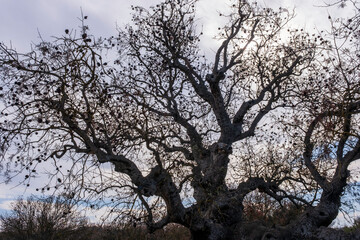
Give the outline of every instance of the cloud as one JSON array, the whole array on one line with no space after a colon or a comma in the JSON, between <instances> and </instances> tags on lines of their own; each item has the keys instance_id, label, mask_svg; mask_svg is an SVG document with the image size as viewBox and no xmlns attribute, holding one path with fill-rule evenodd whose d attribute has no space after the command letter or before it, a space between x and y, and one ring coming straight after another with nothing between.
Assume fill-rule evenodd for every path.
<instances>
[{"instance_id":1,"label":"cloud","mask_svg":"<svg viewBox=\"0 0 360 240\"><path fill-rule=\"evenodd\" d=\"M9 200L1 201L1 200L0 198L1 203L0 201L0 210L11 210L11 207L12 203L16 202L14 201L16 200Z\"/></svg>"},{"instance_id":2,"label":"cloud","mask_svg":"<svg viewBox=\"0 0 360 240\"><path fill-rule=\"evenodd\" d=\"M89 16L88 23L93 33L98 36L106 36L116 34L116 22L121 26L130 21L131 17L130 13L131 5L143 5L148 6L161 1L152 0L148 1L134 0L130 1L122 0L108 0L104 2L92 0L54 0L50 1L46 0L18 0L14 1L1 1L0 16L1 41L7 44L12 43L14 47L21 51L29 51L31 42L36 43L40 41L39 34L46 40L50 40L52 36L58 36L64 34L65 28L73 29L77 29L81 24L78 19L81 15L81 8L83 13Z\"/></svg>"}]
</instances>

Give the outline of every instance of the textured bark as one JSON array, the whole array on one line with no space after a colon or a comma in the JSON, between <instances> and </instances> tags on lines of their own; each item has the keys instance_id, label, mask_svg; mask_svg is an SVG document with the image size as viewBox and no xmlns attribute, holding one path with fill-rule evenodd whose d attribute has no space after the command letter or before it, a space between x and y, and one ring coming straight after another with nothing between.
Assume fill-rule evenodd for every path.
<instances>
[{"instance_id":1,"label":"textured bark","mask_svg":"<svg viewBox=\"0 0 360 240\"><path fill-rule=\"evenodd\" d=\"M316 232L314 235L315 235L313 239L318 240L359 240L360 238L360 231L358 230L351 233L347 233L342 230L333 229L324 227L320 227Z\"/></svg>"}]
</instances>

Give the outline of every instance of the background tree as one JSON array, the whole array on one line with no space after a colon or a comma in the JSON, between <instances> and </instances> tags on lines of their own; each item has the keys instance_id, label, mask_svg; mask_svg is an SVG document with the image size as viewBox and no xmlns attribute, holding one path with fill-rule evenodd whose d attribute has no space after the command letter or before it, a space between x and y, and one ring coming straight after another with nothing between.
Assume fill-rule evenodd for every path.
<instances>
[{"instance_id":1,"label":"background tree","mask_svg":"<svg viewBox=\"0 0 360 240\"><path fill-rule=\"evenodd\" d=\"M0 56L3 99L1 142L5 172L9 175L26 172L24 183L29 184L41 165L54 166L50 181L42 190L64 187L76 198L88 199L90 207L108 206L119 219L146 223L151 232L170 223L178 223L190 229L193 239L266 239L274 237L281 239L304 239L321 235L338 214L342 196L349 178L349 165L360 157L359 124L359 71L358 41L350 41L352 36L335 35L341 28L334 25L332 39L326 34L309 34L302 29L288 29L287 25L293 15L283 8L276 11L240 0L232 5L232 12L225 16L229 21L221 30L218 38L221 43L212 60L208 60L200 49L201 33L195 23L195 0L163 1L149 10L135 6L132 24L119 31L118 36L105 39L97 39L90 34L84 18L80 36L68 30L53 42L40 42L30 53L22 54L2 44ZM244 215L244 202L255 190L277 201L281 205L303 208L294 220L282 226L268 227L249 223ZM117 59L106 58L106 52L117 49ZM337 36L347 42L339 46Z\"/></svg>"},{"instance_id":2,"label":"background tree","mask_svg":"<svg viewBox=\"0 0 360 240\"><path fill-rule=\"evenodd\" d=\"M78 213L74 208L74 206L71 202L60 197L49 197L41 199L37 199L33 197L29 197L27 200L19 199L13 203L11 213L7 215L1 215L0 218L2 231L6 240L16 239L17 240L42 239L46 240L50 239L54 240L59 239L70 239L70 237L76 237L76 239L85 239L84 233L76 231L85 226L87 222L85 218Z\"/></svg>"}]
</instances>

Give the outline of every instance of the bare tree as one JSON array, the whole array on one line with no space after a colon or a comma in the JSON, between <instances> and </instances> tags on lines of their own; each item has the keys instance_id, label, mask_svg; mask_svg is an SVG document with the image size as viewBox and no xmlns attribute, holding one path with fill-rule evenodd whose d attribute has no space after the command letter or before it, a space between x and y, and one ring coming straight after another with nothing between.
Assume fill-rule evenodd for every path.
<instances>
[{"instance_id":1,"label":"bare tree","mask_svg":"<svg viewBox=\"0 0 360 240\"><path fill-rule=\"evenodd\" d=\"M193 239L303 239L320 236L337 216L341 203L341 198L349 178L349 165L360 157L359 124L360 98L358 41L350 41L351 36L341 37L347 43L340 46L335 32L330 36L325 34L311 35L301 29L288 29L287 24L293 16L286 8L276 11L240 0L232 6L232 12L225 16L229 21L221 30L218 38L221 44L210 61L200 49L201 33L195 23L195 0L164 1L149 10L134 6L133 22L114 37L107 39L95 39L84 23L80 37L68 30L54 42L42 42L30 53L22 54L2 44L0 55L3 99L1 142L5 172L10 176L28 171L23 182L28 185L41 165L52 162L55 167L51 180L43 189L64 187L77 197L90 200L90 207L109 206L111 212L132 221L145 222L151 232L170 223L178 223L190 229ZM246 221L244 214L244 200L256 191L266 195L277 202L278 206L290 206L302 209L294 220L285 225L271 228ZM118 57L110 62L104 58L112 49L117 49Z\"/></svg>"},{"instance_id":2,"label":"bare tree","mask_svg":"<svg viewBox=\"0 0 360 240\"><path fill-rule=\"evenodd\" d=\"M19 199L13 203L11 213L7 215L1 215L0 217L2 232L6 235L6 239L14 239L18 240L23 239L68 239L75 233L75 230L86 225L87 220L74 209L74 205L68 200L63 199L60 197L49 197L41 199L37 199L33 197L29 197L27 200ZM76 234L77 239L81 239L78 232Z\"/></svg>"}]
</instances>

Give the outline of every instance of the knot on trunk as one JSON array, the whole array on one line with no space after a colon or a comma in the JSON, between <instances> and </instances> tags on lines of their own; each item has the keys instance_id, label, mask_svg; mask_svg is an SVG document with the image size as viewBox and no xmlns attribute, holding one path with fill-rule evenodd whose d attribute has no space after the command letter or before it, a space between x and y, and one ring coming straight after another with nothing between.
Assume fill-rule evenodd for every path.
<instances>
[{"instance_id":1,"label":"knot on trunk","mask_svg":"<svg viewBox=\"0 0 360 240\"><path fill-rule=\"evenodd\" d=\"M221 80L225 79L226 76L224 71L223 70L219 70L214 73L208 74L206 76L206 81L210 83L216 83L220 81Z\"/></svg>"},{"instance_id":2,"label":"knot on trunk","mask_svg":"<svg viewBox=\"0 0 360 240\"><path fill-rule=\"evenodd\" d=\"M220 154L231 154L232 152L232 148L231 144L228 144L220 142L218 143L216 143L211 146L210 149L212 152Z\"/></svg>"},{"instance_id":3,"label":"knot on trunk","mask_svg":"<svg viewBox=\"0 0 360 240\"><path fill-rule=\"evenodd\" d=\"M141 184L139 185L138 186L138 191L143 195L147 197L148 197L152 196L156 194L158 190L157 183L159 182L159 178L162 177L162 171L160 166L155 166L155 167L151 169L150 173L144 178L143 179Z\"/></svg>"}]
</instances>

